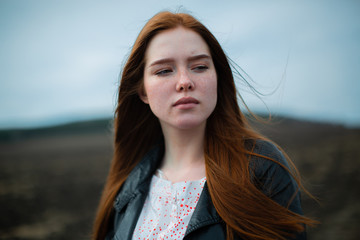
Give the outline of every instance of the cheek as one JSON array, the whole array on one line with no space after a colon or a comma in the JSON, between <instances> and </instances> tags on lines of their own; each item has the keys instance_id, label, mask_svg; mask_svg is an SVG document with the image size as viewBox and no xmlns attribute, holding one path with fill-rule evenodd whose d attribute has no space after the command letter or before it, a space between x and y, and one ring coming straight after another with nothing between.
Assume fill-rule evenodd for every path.
<instances>
[{"instance_id":1,"label":"cheek","mask_svg":"<svg viewBox=\"0 0 360 240\"><path fill-rule=\"evenodd\" d=\"M168 98L169 91L167 90L166 86L167 85L163 83L153 82L145 85L146 95L151 108L153 108L162 107L158 105L165 104L165 102Z\"/></svg>"},{"instance_id":2,"label":"cheek","mask_svg":"<svg viewBox=\"0 0 360 240\"><path fill-rule=\"evenodd\" d=\"M156 89L156 86L154 86L153 81L152 82L150 78L150 80L146 78L144 80L143 86L143 90L147 100L150 105L150 101L151 103L153 98L154 93L154 89Z\"/></svg>"},{"instance_id":3,"label":"cheek","mask_svg":"<svg viewBox=\"0 0 360 240\"><path fill-rule=\"evenodd\" d=\"M213 97L216 97L217 93L217 80L216 76L212 82L211 80L211 84L208 85L210 85L209 88L210 88L209 91L210 91L214 94L216 95Z\"/></svg>"},{"instance_id":4,"label":"cheek","mask_svg":"<svg viewBox=\"0 0 360 240\"><path fill-rule=\"evenodd\" d=\"M217 78L215 74L214 77L209 81L207 90L208 92L208 100L210 104L209 108L210 107L214 110L217 103Z\"/></svg>"},{"instance_id":5,"label":"cheek","mask_svg":"<svg viewBox=\"0 0 360 240\"><path fill-rule=\"evenodd\" d=\"M202 83L204 84L204 88L203 88L208 98L210 98L216 100L217 98L217 79L216 74L214 74L210 76Z\"/></svg>"}]
</instances>

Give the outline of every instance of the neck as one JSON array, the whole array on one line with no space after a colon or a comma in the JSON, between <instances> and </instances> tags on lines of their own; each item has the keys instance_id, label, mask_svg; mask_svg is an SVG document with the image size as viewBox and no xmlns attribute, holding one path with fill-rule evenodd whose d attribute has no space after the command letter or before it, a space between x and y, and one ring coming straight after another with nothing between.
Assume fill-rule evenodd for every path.
<instances>
[{"instance_id":1,"label":"neck","mask_svg":"<svg viewBox=\"0 0 360 240\"><path fill-rule=\"evenodd\" d=\"M165 142L165 152L161 168L168 180L175 182L189 180L199 180L205 176L204 144L205 128L205 124L195 129L181 130L170 127L166 127L162 126Z\"/></svg>"}]
</instances>

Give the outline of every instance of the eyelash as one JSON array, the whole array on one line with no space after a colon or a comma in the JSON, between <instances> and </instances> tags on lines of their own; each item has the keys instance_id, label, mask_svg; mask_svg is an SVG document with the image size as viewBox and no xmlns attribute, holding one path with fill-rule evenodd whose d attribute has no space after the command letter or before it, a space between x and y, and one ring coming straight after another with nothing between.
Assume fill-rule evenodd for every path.
<instances>
[{"instance_id":1,"label":"eyelash","mask_svg":"<svg viewBox=\"0 0 360 240\"><path fill-rule=\"evenodd\" d=\"M164 69L160 70L156 72L155 71L155 75L160 76L165 75L172 72L172 70L170 69ZM207 70L208 68L208 66L204 65L201 65L197 66L191 69L193 70L201 72Z\"/></svg>"},{"instance_id":2,"label":"eyelash","mask_svg":"<svg viewBox=\"0 0 360 240\"><path fill-rule=\"evenodd\" d=\"M172 70L168 69L163 69L154 73L156 74L154 75L158 75L158 76L167 74L168 73L172 72Z\"/></svg>"},{"instance_id":3,"label":"eyelash","mask_svg":"<svg viewBox=\"0 0 360 240\"><path fill-rule=\"evenodd\" d=\"M192 69L197 70L203 71L208 69L208 66L204 65L199 65L201 66L198 66Z\"/></svg>"}]
</instances>

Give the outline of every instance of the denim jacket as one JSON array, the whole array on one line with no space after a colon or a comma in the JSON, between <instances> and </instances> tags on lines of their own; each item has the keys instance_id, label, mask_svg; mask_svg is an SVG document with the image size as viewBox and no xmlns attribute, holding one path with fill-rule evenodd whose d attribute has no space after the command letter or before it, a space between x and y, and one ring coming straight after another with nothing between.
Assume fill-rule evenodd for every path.
<instances>
[{"instance_id":1,"label":"denim jacket","mask_svg":"<svg viewBox=\"0 0 360 240\"><path fill-rule=\"evenodd\" d=\"M115 199L114 206L114 216L112 229L109 229L106 240L131 240L136 225L149 190L151 178L159 166L163 153L163 147L156 147L147 153L139 164L134 168L121 188ZM253 167L256 180L256 185L267 195L281 205L287 207L288 202L298 188L295 182L289 173L278 164L262 158L254 157L250 163L250 168ZM188 240L194 239L199 240L217 240L226 239L226 227L225 223L218 214L213 205L208 189L206 182L183 239ZM268 142L259 140L255 143L254 153L269 157L288 167L288 165L282 153L272 144ZM296 213L302 214L300 202L300 193L298 193L290 205L288 209ZM301 240L306 239L306 232L296 234L296 239Z\"/></svg>"}]
</instances>

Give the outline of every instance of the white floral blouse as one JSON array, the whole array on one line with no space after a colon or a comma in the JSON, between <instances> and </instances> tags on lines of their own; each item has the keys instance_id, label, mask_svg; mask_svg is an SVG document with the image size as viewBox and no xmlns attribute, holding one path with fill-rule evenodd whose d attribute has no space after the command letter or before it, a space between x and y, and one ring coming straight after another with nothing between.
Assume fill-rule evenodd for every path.
<instances>
[{"instance_id":1,"label":"white floral blouse","mask_svg":"<svg viewBox=\"0 0 360 240\"><path fill-rule=\"evenodd\" d=\"M190 219L195 209L206 180L206 176L198 181L188 181L173 183L161 177L153 175L151 182L149 193L146 199L135 229L133 236L133 240L174 239L183 239Z\"/></svg>"}]
</instances>

